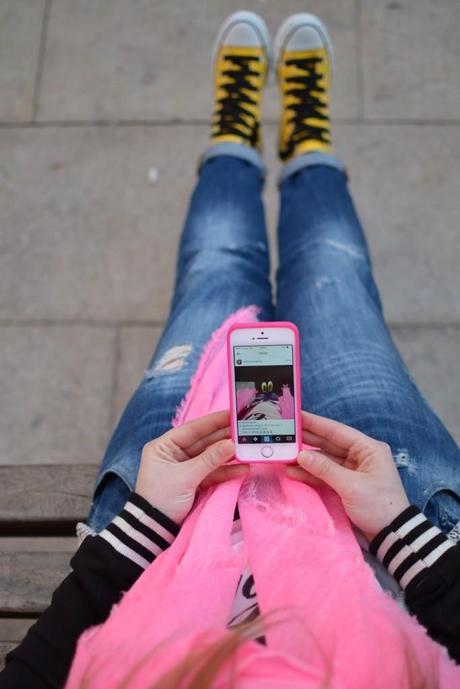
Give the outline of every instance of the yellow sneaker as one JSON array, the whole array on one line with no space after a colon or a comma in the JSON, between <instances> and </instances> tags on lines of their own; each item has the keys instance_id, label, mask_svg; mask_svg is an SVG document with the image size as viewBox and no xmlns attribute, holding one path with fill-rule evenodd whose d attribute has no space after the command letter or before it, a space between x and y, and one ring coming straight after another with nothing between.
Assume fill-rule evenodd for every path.
<instances>
[{"instance_id":1,"label":"yellow sneaker","mask_svg":"<svg viewBox=\"0 0 460 689\"><path fill-rule=\"evenodd\" d=\"M332 152L330 127L329 92L332 71L333 51L331 40L325 26L316 16L304 13L289 16L280 27L275 38L275 61L282 108L280 123L278 147L279 156L284 162L297 154L315 151Z\"/></svg>"},{"instance_id":2,"label":"yellow sneaker","mask_svg":"<svg viewBox=\"0 0 460 689\"><path fill-rule=\"evenodd\" d=\"M214 74L215 105L211 129L211 143L230 142L242 143L260 150L261 146L260 129L262 91L268 74L270 59L270 37L267 27L261 18L253 12L241 11L229 16L221 26L215 43L213 56Z\"/></svg>"}]
</instances>

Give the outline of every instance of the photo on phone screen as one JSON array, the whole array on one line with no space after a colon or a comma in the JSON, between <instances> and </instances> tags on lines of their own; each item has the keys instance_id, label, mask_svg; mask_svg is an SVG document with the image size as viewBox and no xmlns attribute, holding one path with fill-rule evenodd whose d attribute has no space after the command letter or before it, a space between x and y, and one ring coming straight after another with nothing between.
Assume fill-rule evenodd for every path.
<instances>
[{"instance_id":1,"label":"photo on phone screen","mask_svg":"<svg viewBox=\"0 0 460 689\"><path fill-rule=\"evenodd\" d=\"M294 370L293 365L293 344L275 344L273 345L239 345L233 347L237 418L238 443L292 443L296 441L295 432Z\"/></svg>"}]
</instances>

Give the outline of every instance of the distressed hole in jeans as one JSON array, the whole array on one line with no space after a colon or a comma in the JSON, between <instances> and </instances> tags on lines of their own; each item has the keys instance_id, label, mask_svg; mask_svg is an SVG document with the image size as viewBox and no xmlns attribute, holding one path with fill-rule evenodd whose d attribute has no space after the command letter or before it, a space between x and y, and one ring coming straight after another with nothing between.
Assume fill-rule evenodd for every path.
<instances>
[{"instance_id":1,"label":"distressed hole in jeans","mask_svg":"<svg viewBox=\"0 0 460 689\"><path fill-rule=\"evenodd\" d=\"M188 344L178 345L172 347L165 352L157 363L151 368L146 371L146 377L152 377L169 373L173 373L180 370L183 366L192 349L192 346Z\"/></svg>"},{"instance_id":2,"label":"distressed hole in jeans","mask_svg":"<svg viewBox=\"0 0 460 689\"><path fill-rule=\"evenodd\" d=\"M333 281L330 277L325 275L320 277L315 280L314 284L315 288L320 289L321 289L325 286L333 283Z\"/></svg>"},{"instance_id":3,"label":"distressed hole in jeans","mask_svg":"<svg viewBox=\"0 0 460 689\"><path fill-rule=\"evenodd\" d=\"M411 458L407 449L403 448L398 448L396 452L392 455L397 468L406 468L408 475L415 476L417 473L415 461Z\"/></svg>"}]
</instances>

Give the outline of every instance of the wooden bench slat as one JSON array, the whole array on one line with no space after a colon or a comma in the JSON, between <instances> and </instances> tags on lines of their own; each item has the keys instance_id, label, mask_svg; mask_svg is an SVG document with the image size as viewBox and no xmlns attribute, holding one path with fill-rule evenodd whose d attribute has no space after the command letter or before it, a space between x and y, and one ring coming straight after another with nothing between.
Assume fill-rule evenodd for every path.
<instances>
[{"instance_id":1,"label":"wooden bench slat","mask_svg":"<svg viewBox=\"0 0 460 689\"><path fill-rule=\"evenodd\" d=\"M6 656L9 652L11 650L17 646L17 642L0 642L0 671L5 668L4 667L5 663L5 658Z\"/></svg>"},{"instance_id":2,"label":"wooden bench slat","mask_svg":"<svg viewBox=\"0 0 460 689\"><path fill-rule=\"evenodd\" d=\"M3 668L5 658L8 652L14 648L22 641L31 625L36 621L35 619L23 618L0 618L0 672Z\"/></svg>"},{"instance_id":3,"label":"wooden bench slat","mask_svg":"<svg viewBox=\"0 0 460 689\"><path fill-rule=\"evenodd\" d=\"M0 523L7 524L58 522L82 521L87 517L98 467L94 465L34 465L0 466Z\"/></svg>"},{"instance_id":4,"label":"wooden bench slat","mask_svg":"<svg viewBox=\"0 0 460 689\"><path fill-rule=\"evenodd\" d=\"M52 594L57 587L70 571L70 560L73 552L0 552L0 615L11 615L18 614L35 616L41 613L50 603Z\"/></svg>"},{"instance_id":5,"label":"wooden bench slat","mask_svg":"<svg viewBox=\"0 0 460 689\"><path fill-rule=\"evenodd\" d=\"M71 553L76 551L78 546L77 536L58 536L46 537L42 536L24 537L0 537L0 554L7 552L11 553L34 552L58 552Z\"/></svg>"},{"instance_id":6,"label":"wooden bench slat","mask_svg":"<svg viewBox=\"0 0 460 689\"><path fill-rule=\"evenodd\" d=\"M0 618L0 642L4 642L19 643L24 637L29 629L35 622L37 618L14 618L9 617L5 618Z\"/></svg>"}]
</instances>

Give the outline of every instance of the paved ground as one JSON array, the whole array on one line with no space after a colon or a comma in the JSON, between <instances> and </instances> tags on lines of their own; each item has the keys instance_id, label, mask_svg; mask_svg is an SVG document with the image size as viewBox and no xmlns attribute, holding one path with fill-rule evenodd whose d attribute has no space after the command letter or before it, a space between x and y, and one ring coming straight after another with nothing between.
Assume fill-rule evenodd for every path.
<instances>
[{"instance_id":1,"label":"paved ground","mask_svg":"<svg viewBox=\"0 0 460 689\"><path fill-rule=\"evenodd\" d=\"M119 414L142 373L166 318L172 288L175 252L198 154L207 140L210 105L210 50L219 22L239 5L221 0L0 0L0 278L0 386L2 390L2 413L0 417L0 463L97 463ZM458 365L460 338L459 204L460 138L460 5L457 0L315 0L308 3L285 0L247 0L246 6L263 14L272 30L290 12L308 9L319 13L328 23L336 49L336 74L333 97L334 129L338 152L348 164L353 192L368 235L387 316L400 347L422 389L454 435L460 440L460 369ZM272 84L265 99L267 155L275 171L277 96ZM277 203L273 173L266 190L272 247ZM158 168L158 184L148 184L148 169Z\"/></svg>"}]
</instances>

